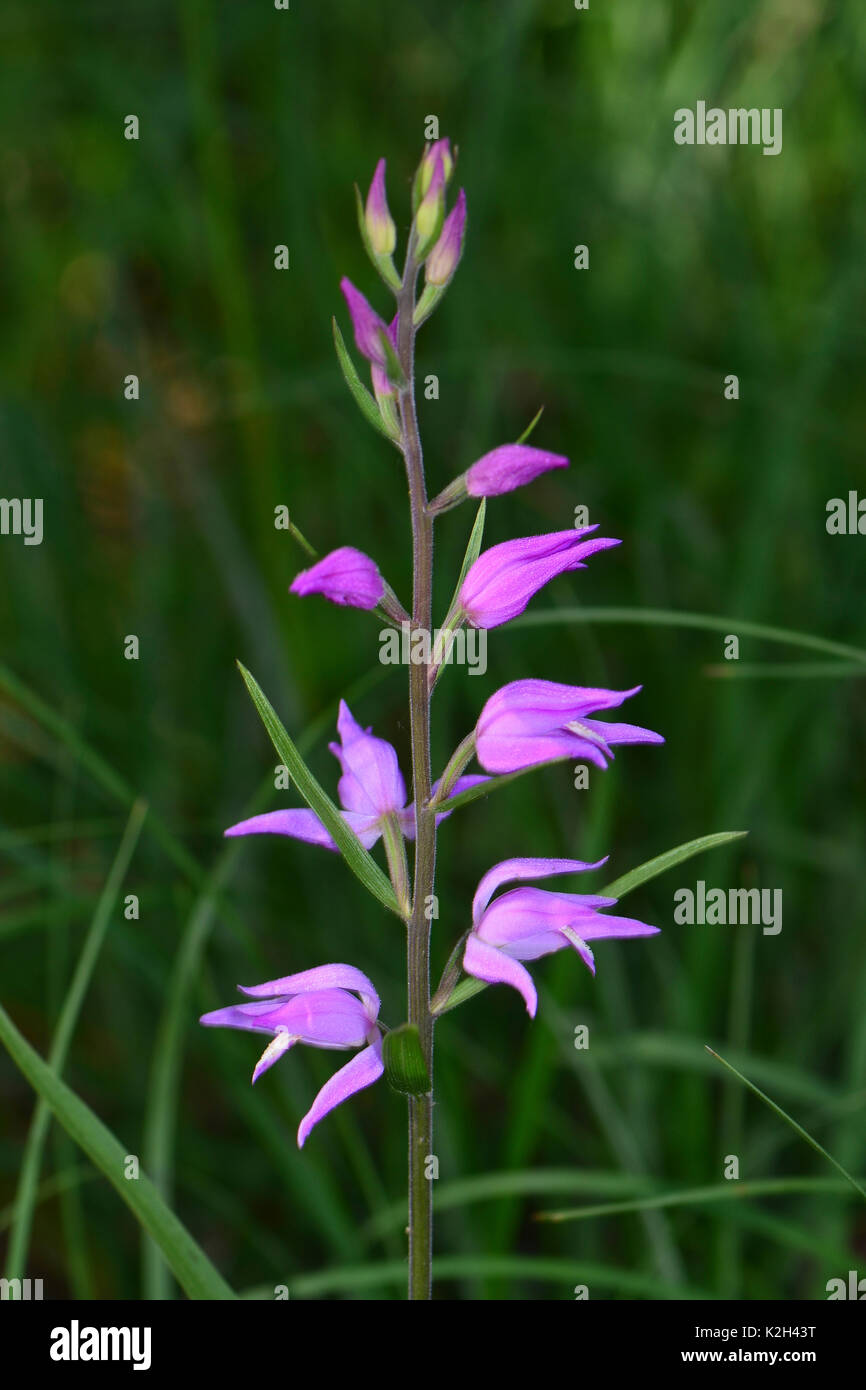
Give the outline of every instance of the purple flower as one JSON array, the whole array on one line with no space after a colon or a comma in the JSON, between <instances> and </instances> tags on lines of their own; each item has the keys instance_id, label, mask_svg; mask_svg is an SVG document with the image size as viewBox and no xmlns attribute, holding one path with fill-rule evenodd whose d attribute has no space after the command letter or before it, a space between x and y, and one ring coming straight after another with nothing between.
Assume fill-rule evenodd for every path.
<instances>
[{"instance_id":1,"label":"purple flower","mask_svg":"<svg viewBox=\"0 0 866 1390\"><path fill-rule=\"evenodd\" d=\"M393 253L396 243L396 228L388 208L385 185L385 175L386 163L384 157L378 162L369 190L365 208L365 223L371 246L376 254L389 256Z\"/></svg>"},{"instance_id":2,"label":"purple flower","mask_svg":"<svg viewBox=\"0 0 866 1390\"><path fill-rule=\"evenodd\" d=\"M346 276L339 283L347 303L352 321L356 344L362 355L377 366L384 367L385 359L379 336L380 333L387 333L386 325L379 315L374 311L364 295L353 286Z\"/></svg>"},{"instance_id":3,"label":"purple flower","mask_svg":"<svg viewBox=\"0 0 866 1390\"><path fill-rule=\"evenodd\" d=\"M374 609L385 596L385 584L374 561L353 547L341 547L324 557L310 568L299 573L290 586L290 592L300 596L320 593L335 604L369 610Z\"/></svg>"},{"instance_id":4,"label":"purple flower","mask_svg":"<svg viewBox=\"0 0 866 1390\"><path fill-rule=\"evenodd\" d=\"M476 754L481 765L490 773L501 774L516 771L549 761L567 757L587 759L603 769L612 756L611 744L664 743L663 737L653 731L629 724L597 721L586 716L598 710L614 708L640 691L641 685L625 691L587 688L534 679L524 679L507 684L490 697L482 711L476 729Z\"/></svg>"},{"instance_id":5,"label":"purple flower","mask_svg":"<svg viewBox=\"0 0 866 1390\"><path fill-rule=\"evenodd\" d=\"M488 497L504 494L530 482L543 473L552 469L568 467L568 458L532 446L517 444L507 444L490 451L470 466L465 475L465 482L468 493L475 498Z\"/></svg>"},{"instance_id":6,"label":"purple flower","mask_svg":"<svg viewBox=\"0 0 866 1390\"><path fill-rule=\"evenodd\" d=\"M381 1001L368 977L352 966L332 963L252 987L238 987L257 1002L226 1007L203 1015L199 1020L204 1026L237 1028L272 1035L253 1072L252 1083L296 1043L331 1050L363 1049L324 1084L299 1126L297 1140L301 1148L312 1129L326 1114L351 1095L375 1082L383 1073L380 1029L377 1021Z\"/></svg>"},{"instance_id":7,"label":"purple flower","mask_svg":"<svg viewBox=\"0 0 866 1390\"><path fill-rule=\"evenodd\" d=\"M531 1018L536 1014L537 996L531 976L520 961L536 959L572 945L594 975L594 958L587 942L597 938L635 937L656 934L659 929L629 917L602 916L599 910L615 905L616 898L561 893L526 887L509 890L491 903L493 892L504 883L596 869L607 861L603 859L595 864L566 859L518 858L500 862L482 878L473 901L473 926L466 944L463 962L466 973L488 983L508 983L522 995Z\"/></svg>"},{"instance_id":8,"label":"purple flower","mask_svg":"<svg viewBox=\"0 0 866 1390\"><path fill-rule=\"evenodd\" d=\"M446 218L438 239L427 259L425 267L426 283L438 286L444 286L448 284L456 269L462 253L465 236L466 216L466 199L464 190L460 188L454 207Z\"/></svg>"},{"instance_id":9,"label":"purple flower","mask_svg":"<svg viewBox=\"0 0 866 1390\"><path fill-rule=\"evenodd\" d=\"M480 555L468 571L460 591L460 602L468 623L479 628L492 628L507 622L523 612L531 598L551 579L564 572L585 568L583 557L622 543L616 539L598 538L585 542L582 538L598 526L585 527L512 540L494 546Z\"/></svg>"},{"instance_id":10,"label":"purple flower","mask_svg":"<svg viewBox=\"0 0 866 1390\"><path fill-rule=\"evenodd\" d=\"M390 743L374 736L357 723L345 702L341 700L337 725L341 743L330 743L329 748L340 764L342 774L338 784L338 795L343 819L368 850L381 837L384 819L393 816L404 836L413 840L415 833L414 805L409 803L396 752ZM279 834L334 850L339 848L316 814L308 809L289 808L255 816L232 826L223 833L228 837L256 834ZM459 779L451 794L455 794L488 779L474 774ZM437 815L437 825L451 813L443 812Z\"/></svg>"}]
</instances>

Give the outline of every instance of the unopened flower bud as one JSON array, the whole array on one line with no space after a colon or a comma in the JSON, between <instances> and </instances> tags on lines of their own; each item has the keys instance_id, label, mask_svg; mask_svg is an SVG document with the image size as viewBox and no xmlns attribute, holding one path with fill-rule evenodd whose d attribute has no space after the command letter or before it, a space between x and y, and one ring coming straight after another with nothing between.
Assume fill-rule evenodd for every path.
<instances>
[{"instance_id":1,"label":"unopened flower bud","mask_svg":"<svg viewBox=\"0 0 866 1390\"><path fill-rule=\"evenodd\" d=\"M443 225L445 201L444 191L445 183L442 160L436 163L430 184L418 208L415 221L417 240L416 256L422 261L438 237Z\"/></svg>"},{"instance_id":2,"label":"unopened flower bud","mask_svg":"<svg viewBox=\"0 0 866 1390\"><path fill-rule=\"evenodd\" d=\"M465 235L466 217L466 200L464 190L460 189L454 206L444 222L441 233L426 262L425 271L427 284L442 287L448 284L456 269L462 253Z\"/></svg>"},{"instance_id":3,"label":"unopened flower bud","mask_svg":"<svg viewBox=\"0 0 866 1390\"><path fill-rule=\"evenodd\" d=\"M445 184L450 180L454 165L454 160L451 153L449 140L445 138L434 142L427 147L420 163L416 176L415 187L416 199L420 200L427 192L432 181L436 167L441 164Z\"/></svg>"},{"instance_id":4,"label":"unopened flower bud","mask_svg":"<svg viewBox=\"0 0 866 1390\"><path fill-rule=\"evenodd\" d=\"M290 586L290 592L299 596L321 594L335 604L370 610L375 608L384 596L386 586L374 561L353 547L341 547L327 555L310 568L299 573Z\"/></svg>"},{"instance_id":5,"label":"unopened flower bud","mask_svg":"<svg viewBox=\"0 0 866 1390\"><path fill-rule=\"evenodd\" d=\"M389 256L393 253L396 243L396 228L388 208L385 185L385 159L381 158L377 164L367 197L365 211L365 223L371 247L377 255Z\"/></svg>"}]
</instances>

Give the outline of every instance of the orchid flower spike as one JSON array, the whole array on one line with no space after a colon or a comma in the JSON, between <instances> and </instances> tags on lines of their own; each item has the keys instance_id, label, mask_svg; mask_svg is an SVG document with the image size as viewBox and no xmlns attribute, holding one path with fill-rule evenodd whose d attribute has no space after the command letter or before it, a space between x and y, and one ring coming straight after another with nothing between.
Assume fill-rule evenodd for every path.
<instances>
[{"instance_id":1,"label":"orchid flower spike","mask_svg":"<svg viewBox=\"0 0 866 1390\"><path fill-rule=\"evenodd\" d=\"M385 596L386 586L375 562L356 548L345 546L331 552L315 564L297 575L290 586L290 592L299 596L321 594L334 604L369 610L375 609Z\"/></svg>"},{"instance_id":2,"label":"orchid flower spike","mask_svg":"<svg viewBox=\"0 0 866 1390\"><path fill-rule=\"evenodd\" d=\"M204 1026L235 1028L272 1035L252 1074L253 1083L296 1043L331 1050L363 1049L324 1084L299 1126L297 1140L300 1149L314 1126L330 1111L353 1094L374 1083L383 1073L381 1034L378 1022L380 999L372 983L360 970L345 964L329 964L255 986L238 988L257 1002L230 1006L204 1014L199 1020Z\"/></svg>"},{"instance_id":3,"label":"orchid flower spike","mask_svg":"<svg viewBox=\"0 0 866 1390\"><path fill-rule=\"evenodd\" d=\"M584 540L585 536L598 528L594 525L503 542L482 553L469 570L460 589L459 600L464 616L471 625L480 628L494 628L523 613L531 599L548 581L562 573L584 568L583 560L594 553L620 544L619 540L603 537Z\"/></svg>"},{"instance_id":4,"label":"orchid flower spike","mask_svg":"<svg viewBox=\"0 0 866 1390\"><path fill-rule=\"evenodd\" d=\"M360 727L345 702L341 700L337 725L340 742L328 745L341 767L338 789L342 818L358 837L365 849L371 849L382 835L387 821L392 817L404 838L415 839L414 804L407 801L406 788L394 746ZM255 834L279 834L335 851L339 848L317 815L309 809L290 808L257 815L232 826L224 832L228 838ZM457 780L452 796L488 779L484 776L472 774ZM437 814L437 825L448 816L450 811Z\"/></svg>"},{"instance_id":5,"label":"orchid flower spike","mask_svg":"<svg viewBox=\"0 0 866 1390\"><path fill-rule=\"evenodd\" d=\"M512 889L491 902L495 890L504 883L596 869L606 862L605 858L595 863L566 859L516 858L500 862L481 879L473 903L473 925L464 951L463 966L466 973L488 983L508 983L522 995L531 1018L535 1016L538 998L532 978L520 961L533 960L572 945L594 975L595 969L593 953L587 943L593 939L649 936L660 930L630 917L602 916L599 910L615 905L615 898L554 892L528 887Z\"/></svg>"},{"instance_id":6,"label":"orchid flower spike","mask_svg":"<svg viewBox=\"0 0 866 1390\"><path fill-rule=\"evenodd\" d=\"M509 683L497 691L485 704L476 726L475 749L478 760L486 771L495 774L510 773L562 758L585 759L604 769L613 755L611 745L644 743L661 744L665 740L660 734L632 724L598 721L587 716L598 710L614 708L640 691L641 685L625 691L587 688L534 679L524 679Z\"/></svg>"}]
</instances>

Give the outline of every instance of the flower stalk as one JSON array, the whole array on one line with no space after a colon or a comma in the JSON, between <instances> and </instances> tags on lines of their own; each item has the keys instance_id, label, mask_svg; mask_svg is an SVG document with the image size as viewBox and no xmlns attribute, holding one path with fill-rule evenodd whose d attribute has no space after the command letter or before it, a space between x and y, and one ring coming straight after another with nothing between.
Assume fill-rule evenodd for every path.
<instances>
[{"instance_id":1,"label":"flower stalk","mask_svg":"<svg viewBox=\"0 0 866 1390\"><path fill-rule=\"evenodd\" d=\"M413 792L416 826L413 894L407 941L407 987L408 1023L417 1025L423 1058L432 1084L428 1095L408 1097L408 1173L409 1300L431 1298L432 1232L432 1188L427 1161L432 1152L433 1019L430 1011L429 974L430 906L435 888L436 814L430 807L432 778L430 750L430 696L426 663L409 664L409 691ZM397 394L402 447L407 472L413 541L413 583L412 628L430 632L432 625L433 523L427 511L427 495L414 392L415 299L418 269L414 234L409 241L398 303L398 329L397 352L405 382Z\"/></svg>"}]
</instances>

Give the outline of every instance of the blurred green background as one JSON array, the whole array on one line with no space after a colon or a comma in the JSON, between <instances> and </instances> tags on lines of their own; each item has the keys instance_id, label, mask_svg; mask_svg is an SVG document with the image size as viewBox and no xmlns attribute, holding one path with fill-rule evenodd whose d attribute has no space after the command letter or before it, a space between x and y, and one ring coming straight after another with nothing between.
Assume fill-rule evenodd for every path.
<instances>
[{"instance_id":1,"label":"blurred green background","mask_svg":"<svg viewBox=\"0 0 866 1390\"><path fill-rule=\"evenodd\" d=\"M738 668L721 657L739 618L863 646L863 537L827 536L825 503L865 484L863 449L866 12L855 0L711 4L525 0L236 5L192 1L35 7L14 0L3 8L2 496L45 498L43 545L0 537L0 1002L44 1055L135 795L151 806L121 892L140 896L139 921L113 910L64 1075L154 1177L234 1288L351 1299L402 1296L405 1104L381 1084L333 1114L298 1154L294 1130L334 1059L300 1048L251 1090L256 1039L197 1027L199 1012L232 1001L235 986L345 958L374 976L392 1025L403 1012L402 931L327 852L265 837L225 848L220 831L245 813L300 801L272 788L274 756L233 663L249 666L332 794L337 766L327 751L340 696L408 761L405 671L378 665L377 627L362 615L286 594L305 557L272 518L281 503L319 551L351 543L371 553L404 596L411 556L400 458L363 423L341 380L330 338L343 273L388 312L357 238L352 190L387 156L390 204L402 233L428 114L456 144L470 211L466 255L446 300L419 338L419 374L437 373L441 398L418 405L431 489L546 410L532 442L570 455L573 467L488 506L487 542L570 525L578 503L625 544L539 595L532 613L584 605L715 615L719 630L672 626L661 617L506 627L490 634L488 675L452 668L435 698L434 761L439 768L494 688L520 676L645 689L624 716L665 733L667 747L626 749L581 792L563 764L458 812L440 833L435 975L462 930L480 873L509 854L611 856L609 878L705 832L747 828L749 838L648 883L624 908L664 929L653 941L600 944L594 982L569 952L537 965L542 1009L532 1026L514 992L490 989L437 1028L438 1294L504 1299L645 1297L822 1298L826 1282L866 1263L864 1207L840 1186L653 1208L647 1197L722 1184L725 1155L739 1155L741 1180L832 1179L832 1170L703 1050L716 1046L857 1174L864 1162L866 1028L863 850L864 685L857 664L743 635ZM56 1128L45 1150L26 1273L44 1279L46 1297L157 1298L178 1293L115 1193ZM675 147L673 110L696 102L784 108L784 152ZM675 926L673 891L697 881L784 889L784 928ZM34 1094L0 1054L0 1241L6 1240ZM437 599L443 613L472 521L465 508L437 525ZM637 1209L542 1226L535 1212L602 1201ZM126 374L140 376L141 400L123 399ZM739 375L740 401L722 398L726 374ZM290 270L274 270L275 245L290 247ZM140 117L139 141L122 138L127 114ZM590 246L589 271L572 267L579 243ZM140 660L124 660L126 635L139 636ZM575 1051L574 1027L586 1023L591 1047Z\"/></svg>"}]
</instances>

